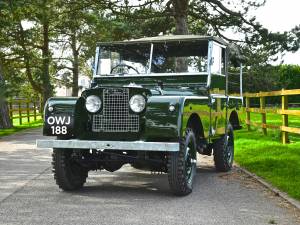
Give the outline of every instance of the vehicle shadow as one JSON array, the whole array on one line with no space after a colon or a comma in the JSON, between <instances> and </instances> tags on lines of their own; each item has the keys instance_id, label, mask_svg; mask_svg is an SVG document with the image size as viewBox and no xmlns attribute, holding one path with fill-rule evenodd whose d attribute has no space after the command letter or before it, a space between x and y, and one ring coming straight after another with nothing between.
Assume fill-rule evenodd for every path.
<instances>
[{"instance_id":1,"label":"vehicle shadow","mask_svg":"<svg viewBox=\"0 0 300 225\"><path fill-rule=\"evenodd\" d=\"M86 196L102 198L109 198L114 197L125 198L129 195L134 198L142 197L143 199L148 197L151 198L155 197L160 198L163 196L165 197L163 198L174 197L169 188L168 179L167 174L151 174L150 172L137 170L129 168L129 172L127 168L125 170L112 173L106 172L93 172L89 177L85 186L80 190L73 193L81 196ZM214 167L207 165L201 167L197 167L197 173L195 177L194 184L194 190L200 189L206 181L204 180L210 179L215 176L217 176Z\"/></svg>"}]
</instances>

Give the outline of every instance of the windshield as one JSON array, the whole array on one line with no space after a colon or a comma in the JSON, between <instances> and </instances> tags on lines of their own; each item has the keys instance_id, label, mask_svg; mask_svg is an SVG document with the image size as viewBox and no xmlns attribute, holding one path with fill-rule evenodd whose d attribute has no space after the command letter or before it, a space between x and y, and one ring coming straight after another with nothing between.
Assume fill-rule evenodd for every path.
<instances>
[{"instance_id":1,"label":"windshield","mask_svg":"<svg viewBox=\"0 0 300 225\"><path fill-rule=\"evenodd\" d=\"M207 71L207 64L208 42L180 42L161 43L154 43L153 46L149 43L145 44L119 44L108 46L104 46L100 47L97 68L97 75L137 75L169 73L199 73Z\"/></svg>"},{"instance_id":2,"label":"windshield","mask_svg":"<svg viewBox=\"0 0 300 225\"><path fill-rule=\"evenodd\" d=\"M123 45L105 46L100 48L98 65L97 68L97 75L111 75L132 74L146 74L148 71L150 59L151 44L146 44L148 45L142 44L144 45Z\"/></svg>"}]
</instances>

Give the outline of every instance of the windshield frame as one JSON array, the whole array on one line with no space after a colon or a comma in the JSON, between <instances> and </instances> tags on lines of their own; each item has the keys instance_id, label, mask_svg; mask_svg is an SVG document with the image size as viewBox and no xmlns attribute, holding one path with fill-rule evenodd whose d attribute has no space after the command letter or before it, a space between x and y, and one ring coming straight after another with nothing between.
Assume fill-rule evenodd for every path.
<instances>
[{"instance_id":1,"label":"windshield frame","mask_svg":"<svg viewBox=\"0 0 300 225\"><path fill-rule=\"evenodd\" d=\"M99 60L100 55L101 45L97 46L96 49L96 53L93 71L93 77L99 78L104 77L110 78L117 77L129 77L133 78L144 77L148 77L169 76L185 76L204 75L208 76L207 84L210 85L211 76L214 75L222 76L226 76L226 69L224 74L220 73L212 73L211 68L214 60L213 57L213 47L216 46L220 47L221 49L225 51L224 66L227 67L227 46L213 40L207 40L208 47L207 58L207 66L206 71L200 72L183 72L161 73L153 73L151 72L153 57L154 48L156 47L153 45L158 43L154 42L149 42L150 46L150 51L149 64L148 69L146 73L136 74L99 74L97 73L100 65ZM169 42L164 42L167 43Z\"/></svg>"}]
</instances>

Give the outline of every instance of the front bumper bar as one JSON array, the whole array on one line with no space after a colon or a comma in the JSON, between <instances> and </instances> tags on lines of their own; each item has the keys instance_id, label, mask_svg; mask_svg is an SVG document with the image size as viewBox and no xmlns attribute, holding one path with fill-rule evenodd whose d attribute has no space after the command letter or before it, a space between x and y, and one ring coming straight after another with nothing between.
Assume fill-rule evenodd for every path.
<instances>
[{"instance_id":1,"label":"front bumper bar","mask_svg":"<svg viewBox=\"0 0 300 225\"><path fill-rule=\"evenodd\" d=\"M147 151L154 151L161 152L159 151L168 152L175 152L179 151L179 143L165 142L151 142L135 141L131 142L127 141L105 141L83 140L72 139L70 140L37 140L36 144L38 148L55 148L78 149L94 149L117 150L124 150Z\"/></svg>"}]
</instances>

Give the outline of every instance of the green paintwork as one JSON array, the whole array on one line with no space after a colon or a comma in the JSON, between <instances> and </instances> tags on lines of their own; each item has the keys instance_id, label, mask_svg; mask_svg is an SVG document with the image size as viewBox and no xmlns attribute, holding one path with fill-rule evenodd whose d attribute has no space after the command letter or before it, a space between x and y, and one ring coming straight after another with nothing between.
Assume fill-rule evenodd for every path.
<instances>
[{"instance_id":1,"label":"green paintwork","mask_svg":"<svg viewBox=\"0 0 300 225\"><path fill-rule=\"evenodd\" d=\"M74 106L76 104L78 97L51 97L53 98L49 98L47 102L48 106L56 106L54 105L58 106L60 105L61 106Z\"/></svg>"},{"instance_id":2,"label":"green paintwork","mask_svg":"<svg viewBox=\"0 0 300 225\"><path fill-rule=\"evenodd\" d=\"M146 140L155 140L159 138L162 142L164 140L173 141L177 141L180 134L181 120L182 110L182 105L184 100L184 96L170 96L163 95L159 96L153 96L149 98L147 104L147 108L145 116L146 122L146 126L144 135L143 135ZM169 109L170 105L174 105L175 109L172 113Z\"/></svg>"}]
</instances>

